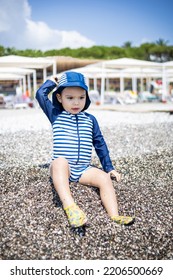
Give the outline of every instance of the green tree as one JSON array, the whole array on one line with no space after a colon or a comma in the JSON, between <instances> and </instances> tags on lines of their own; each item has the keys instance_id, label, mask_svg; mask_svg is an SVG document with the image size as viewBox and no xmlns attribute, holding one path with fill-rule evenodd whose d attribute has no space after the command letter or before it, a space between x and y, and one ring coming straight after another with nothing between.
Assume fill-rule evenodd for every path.
<instances>
[{"instance_id":1,"label":"green tree","mask_svg":"<svg viewBox=\"0 0 173 280\"><path fill-rule=\"evenodd\" d=\"M159 38L156 42L157 45L162 46L167 46L168 42L168 40L165 40L161 38Z\"/></svg>"},{"instance_id":2,"label":"green tree","mask_svg":"<svg viewBox=\"0 0 173 280\"><path fill-rule=\"evenodd\" d=\"M110 47L108 47L107 50L106 56L103 58L108 59L115 59L120 58L125 56L125 50L122 48L114 46Z\"/></svg>"},{"instance_id":3,"label":"green tree","mask_svg":"<svg viewBox=\"0 0 173 280\"><path fill-rule=\"evenodd\" d=\"M163 45L157 45L153 46L150 50L150 59L155 61L158 62L164 62L169 60L169 48L167 46Z\"/></svg>"},{"instance_id":4,"label":"green tree","mask_svg":"<svg viewBox=\"0 0 173 280\"><path fill-rule=\"evenodd\" d=\"M5 48L4 47L0 45L0 56L4 56L5 54Z\"/></svg>"},{"instance_id":5,"label":"green tree","mask_svg":"<svg viewBox=\"0 0 173 280\"><path fill-rule=\"evenodd\" d=\"M145 60L145 54L142 48L140 47L131 47L133 48L129 48L125 49L125 57L128 57L138 59Z\"/></svg>"},{"instance_id":6,"label":"green tree","mask_svg":"<svg viewBox=\"0 0 173 280\"><path fill-rule=\"evenodd\" d=\"M140 48L143 53L143 60L147 60L150 61L151 59L150 55L151 49L156 45L153 43L143 43L145 44L141 44Z\"/></svg>"},{"instance_id":7,"label":"green tree","mask_svg":"<svg viewBox=\"0 0 173 280\"><path fill-rule=\"evenodd\" d=\"M16 55L17 53L16 54L16 50L13 46L12 48L7 47L5 50L5 55Z\"/></svg>"},{"instance_id":8,"label":"green tree","mask_svg":"<svg viewBox=\"0 0 173 280\"><path fill-rule=\"evenodd\" d=\"M131 48L132 46L132 42L131 41L127 41L123 43L122 48Z\"/></svg>"},{"instance_id":9,"label":"green tree","mask_svg":"<svg viewBox=\"0 0 173 280\"><path fill-rule=\"evenodd\" d=\"M28 49L22 50L18 50L13 47L11 48L6 48L0 45L0 56L9 55L17 55L33 57L52 56L68 56L76 58L99 59L114 59L124 57L128 57L145 60L157 61L161 62L166 61L173 60L173 46L168 46L168 41L163 39L159 39L154 43L146 43L142 44L138 47L132 47L132 41L126 41L122 47L114 46L109 47L107 46L93 46L89 48L84 48L84 47L73 49L69 48L46 50L48 51L43 52L40 50Z\"/></svg>"}]
</instances>

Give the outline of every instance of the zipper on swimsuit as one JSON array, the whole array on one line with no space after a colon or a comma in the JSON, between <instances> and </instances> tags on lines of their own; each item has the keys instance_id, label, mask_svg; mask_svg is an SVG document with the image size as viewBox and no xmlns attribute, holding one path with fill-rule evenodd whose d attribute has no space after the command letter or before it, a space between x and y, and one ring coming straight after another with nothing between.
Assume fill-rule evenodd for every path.
<instances>
[{"instance_id":1,"label":"zipper on swimsuit","mask_svg":"<svg viewBox=\"0 0 173 280\"><path fill-rule=\"evenodd\" d=\"M78 157L76 163L76 165L79 161L80 147L80 139L79 132L78 121L78 117L79 116L75 115L76 119L77 129L78 143Z\"/></svg>"}]
</instances>

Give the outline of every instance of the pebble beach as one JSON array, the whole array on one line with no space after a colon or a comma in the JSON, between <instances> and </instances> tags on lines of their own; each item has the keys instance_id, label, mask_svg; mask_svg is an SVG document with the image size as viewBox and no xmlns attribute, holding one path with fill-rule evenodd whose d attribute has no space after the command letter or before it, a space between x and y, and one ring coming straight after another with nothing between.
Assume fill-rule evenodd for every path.
<instances>
[{"instance_id":1,"label":"pebble beach","mask_svg":"<svg viewBox=\"0 0 173 280\"><path fill-rule=\"evenodd\" d=\"M84 186L77 183L71 183L71 190L76 202L87 215L90 224L84 236L75 233L71 230L59 199L50 180L49 171L49 164L51 159L52 143L51 127L49 121L39 108L17 109L0 109L0 169L1 215L0 260L7 260L121 260L168 260L173 258L172 234L173 176L173 115L166 112L150 112L140 113L93 110L87 110L97 118L109 149L112 161L117 171L122 172L122 179L119 183L113 181L119 205L119 213L123 215L135 215L137 221L131 226L127 227L118 225L110 220L101 202L98 190L91 186ZM92 164L101 167L95 152L93 150Z\"/></svg>"}]
</instances>

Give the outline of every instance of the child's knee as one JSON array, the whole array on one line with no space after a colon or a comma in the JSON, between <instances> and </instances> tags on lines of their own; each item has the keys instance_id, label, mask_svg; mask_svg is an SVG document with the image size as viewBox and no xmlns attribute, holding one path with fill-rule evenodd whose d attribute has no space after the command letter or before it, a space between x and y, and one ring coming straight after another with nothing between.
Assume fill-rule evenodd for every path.
<instances>
[{"instance_id":1,"label":"child's knee","mask_svg":"<svg viewBox=\"0 0 173 280\"><path fill-rule=\"evenodd\" d=\"M52 163L52 166L53 168L56 167L54 168L59 167L57 168L61 167L65 168L68 167L68 160L66 158L60 157L55 159L54 159Z\"/></svg>"},{"instance_id":2,"label":"child's knee","mask_svg":"<svg viewBox=\"0 0 173 280\"><path fill-rule=\"evenodd\" d=\"M101 175L100 180L101 181L103 185L111 184L112 182L109 174L105 172L104 171Z\"/></svg>"}]
</instances>

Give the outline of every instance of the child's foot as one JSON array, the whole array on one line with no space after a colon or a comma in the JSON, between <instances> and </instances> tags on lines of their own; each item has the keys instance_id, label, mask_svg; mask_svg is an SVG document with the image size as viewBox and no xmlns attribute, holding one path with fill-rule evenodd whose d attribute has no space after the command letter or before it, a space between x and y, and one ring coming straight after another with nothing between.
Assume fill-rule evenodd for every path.
<instances>
[{"instance_id":1,"label":"child's foot","mask_svg":"<svg viewBox=\"0 0 173 280\"><path fill-rule=\"evenodd\" d=\"M86 225L87 219L85 214L74 202L73 204L65 208L64 209L65 213L66 212L68 219L68 220L70 224L73 228L77 228L83 226L85 223Z\"/></svg>"},{"instance_id":2,"label":"child's foot","mask_svg":"<svg viewBox=\"0 0 173 280\"><path fill-rule=\"evenodd\" d=\"M71 227L71 231L72 233L81 237L84 237L85 236L87 224L85 224L79 227Z\"/></svg>"},{"instance_id":3,"label":"child's foot","mask_svg":"<svg viewBox=\"0 0 173 280\"><path fill-rule=\"evenodd\" d=\"M135 217L125 216L114 216L110 218L118 224L123 225L132 225L135 221Z\"/></svg>"}]
</instances>

